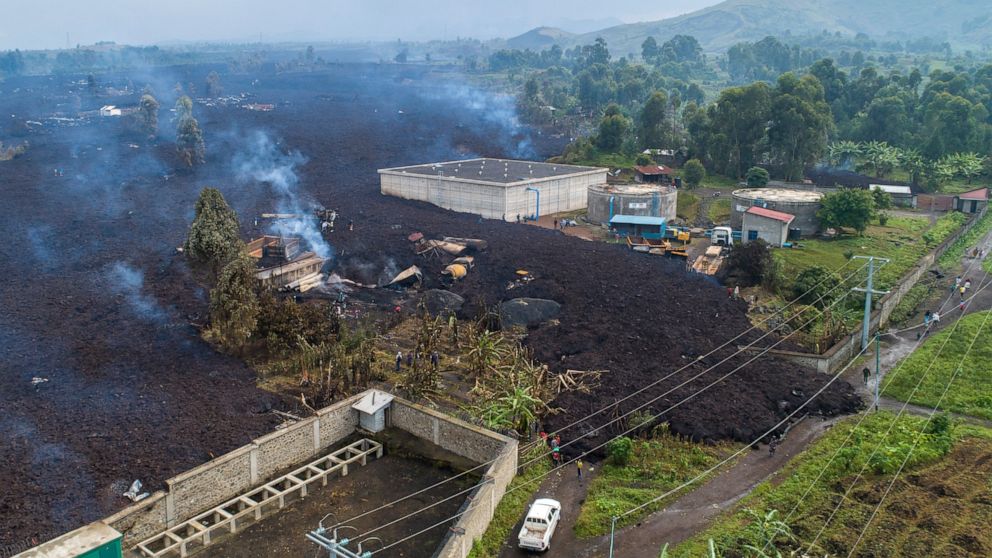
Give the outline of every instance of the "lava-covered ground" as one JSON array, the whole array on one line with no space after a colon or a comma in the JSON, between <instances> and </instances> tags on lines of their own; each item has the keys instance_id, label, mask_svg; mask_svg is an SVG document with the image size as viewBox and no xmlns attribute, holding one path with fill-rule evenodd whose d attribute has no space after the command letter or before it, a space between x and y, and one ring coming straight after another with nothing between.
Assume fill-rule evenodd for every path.
<instances>
[{"instance_id":1,"label":"lava-covered ground","mask_svg":"<svg viewBox=\"0 0 992 558\"><path fill-rule=\"evenodd\" d=\"M0 483L0 547L30 538L45 539L125 506L120 494L136 477L155 490L170 476L269 432L276 421L266 410L284 403L255 387L253 370L205 345L190 322L202 322L208 297L174 249L182 243L200 187L217 186L241 214L246 234L261 232L252 217L274 209L269 186L236 179L236 160L250 138L262 132L284 151L300 151L291 168L299 177L299 194L338 210L355 228L331 234L338 269L361 276L423 263L432 284L439 264L415 258L406 239L409 232L485 238L491 245L469 277L454 289L468 298L467 315L480 306L519 296L549 297L563 303L560 323L533 330L527 342L554 369L609 369L593 394L568 394L557 403L566 411L552 419L552 427L608 404L749 328L742 303L728 300L724 289L705 278L687 275L667 261L533 227L490 221L379 195L377 168L474 156L543 158L560 151L567 139L527 130L514 123L512 101L477 90L452 73L393 65L344 65L313 73L221 75L227 94L250 93L255 102L276 104L272 112L251 112L233 105L195 106L207 140L208 164L192 172L175 171L168 110L175 82L202 84L209 67L166 69L129 76L138 88L148 81L162 101L161 138L152 146L128 133L120 119L99 119L82 126L25 128L24 120L39 120L73 103L67 77L23 78L0 83L0 139L31 141L27 155L0 165L0 273L0 397ZM778 360L763 359L665 416L674 430L697 438L746 438L769 427L827 379ZM857 400L848 384L830 387L810 410L829 413L853 409ZM109 103L134 104L136 97L110 99L79 91L83 110ZM666 398L672 403L731 369L728 364ZM526 287L507 292L505 284L521 266L538 278ZM661 393L668 382L643 396Z\"/></svg>"}]
</instances>

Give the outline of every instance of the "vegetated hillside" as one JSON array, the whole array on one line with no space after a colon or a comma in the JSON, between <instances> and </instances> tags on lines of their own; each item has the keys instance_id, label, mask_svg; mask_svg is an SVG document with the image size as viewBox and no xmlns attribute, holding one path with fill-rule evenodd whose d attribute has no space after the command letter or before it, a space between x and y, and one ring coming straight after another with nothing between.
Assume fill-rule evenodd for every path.
<instances>
[{"instance_id":1,"label":"vegetated hillside","mask_svg":"<svg viewBox=\"0 0 992 558\"><path fill-rule=\"evenodd\" d=\"M507 47L521 50L526 49L536 50L545 48L557 43L562 43L570 40L576 36L576 35L567 31L553 27L538 27L520 35L507 40L506 45Z\"/></svg>"},{"instance_id":2,"label":"vegetated hillside","mask_svg":"<svg viewBox=\"0 0 992 558\"><path fill-rule=\"evenodd\" d=\"M576 36L563 44L587 44L599 37L606 39L612 52L617 56L640 52L641 42L649 35L661 40L676 34L694 35L706 51L722 51L738 42L759 40L765 36L804 35L826 31L850 35L864 33L877 40L903 41L927 37L945 40L958 48L977 48L992 43L992 13L987 0L727 0L714 6L669 19L616 26Z\"/></svg>"}]
</instances>

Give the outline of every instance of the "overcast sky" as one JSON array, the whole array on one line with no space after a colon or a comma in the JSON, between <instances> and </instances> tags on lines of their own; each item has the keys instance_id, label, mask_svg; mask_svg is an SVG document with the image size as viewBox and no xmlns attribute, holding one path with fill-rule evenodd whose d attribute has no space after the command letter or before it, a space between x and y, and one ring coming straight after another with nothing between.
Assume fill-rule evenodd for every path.
<instances>
[{"instance_id":1,"label":"overcast sky","mask_svg":"<svg viewBox=\"0 0 992 558\"><path fill-rule=\"evenodd\" d=\"M0 49L64 48L68 42L72 46L106 40L130 44L159 44L177 41L258 41L260 32L264 41L418 40L464 36L485 38L513 36L539 25L570 27L586 32L601 24L654 20L678 15L714 4L720 0L297 0L167 0L155 2L124 0L0 0Z\"/></svg>"}]
</instances>

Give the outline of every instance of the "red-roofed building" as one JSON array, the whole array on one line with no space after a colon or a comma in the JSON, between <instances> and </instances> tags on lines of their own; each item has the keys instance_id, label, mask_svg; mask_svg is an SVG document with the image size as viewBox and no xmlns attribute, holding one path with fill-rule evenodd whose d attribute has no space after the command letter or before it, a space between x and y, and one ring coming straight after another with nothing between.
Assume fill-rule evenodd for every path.
<instances>
[{"instance_id":1,"label":"red-roofed building","mask_svg":"<svg viewBox=\"0 0 992 558\"><path fill-rule=\"evenodd\" d=\"M742 229L742 242L746 243L760 238L772 246L780 247L788 240L789 230L789 225L796 219L795 215L758 206L752 206L743 214Z\"/></svg>"},{"instance_id":2,"label":"red-roofed building","mask_svg":"<svg viewBox=\"0 0 992 558\"><path fill-rule=\"evenodd\" d=\"M672 170L662 165L649 165L647 166L635 166L635 181L645 183L671 183Z\"/></svg>"},{"instance_id":3,"label":"red-roofed building","mask_svg":"<svg viewBox=\"0 0 992 558\"><path fill-rule=\"evenodd\" d=\"M963 193L955 196L954 205L955 209L965 213L980 213L985 209L988 203L989 192L989 188L980 188L978 189Z\"/></svg>"}]
</instances>

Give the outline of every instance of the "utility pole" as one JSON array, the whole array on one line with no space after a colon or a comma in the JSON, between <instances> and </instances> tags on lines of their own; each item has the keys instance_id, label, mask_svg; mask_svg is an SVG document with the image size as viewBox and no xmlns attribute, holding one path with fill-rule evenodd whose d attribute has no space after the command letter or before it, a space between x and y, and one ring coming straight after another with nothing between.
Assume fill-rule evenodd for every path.
<instances>
[{"instance_id":1,"label":"utility pole","mask_svg":"<svg viewBox=\"0 0 992 558\"><path fill-rule=\"evenodd\" d=\"M868 259L868 272L866 288L855 288L851 290L866 293L862 329L861 349L866 350L869 346L869 335L872 304L872 296L876 294L883 297L889 291L882 291L874 290L873 285L874 274L876 270L874 265L876 260L880 261L884 267L891 260L872 256L853 256L857 259ZM875 358L876 362L875 373L875 410L878 411L879 405L879 388L881 381L880 358L880 329L881 323L879 323L879 327L876 331L875 336Z\"/></svg>"},{"instance_id":2,"label":"utility pole","mask_svg":"<svg viewBox=\"0 0 992 558\"><path fill-rule=\"evenodd\" d=\"M328 552L328 558L372 558L372 552L362 550L362 543L372 540L378 540L381 546L381 540L376 537L370 537L356 544L358 548L357 552L346 548L352 542L349 538L345 537L339 539L338 530L343 529L355 529L350 526L340 526L335 528L331 531L319 524L317 529L309 532L306 536L307 539L315 543Z\"/></svg>"}]
</instances>

